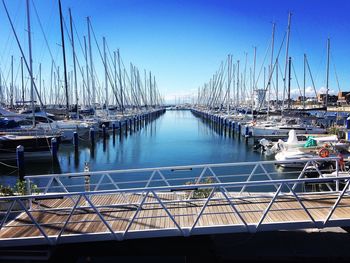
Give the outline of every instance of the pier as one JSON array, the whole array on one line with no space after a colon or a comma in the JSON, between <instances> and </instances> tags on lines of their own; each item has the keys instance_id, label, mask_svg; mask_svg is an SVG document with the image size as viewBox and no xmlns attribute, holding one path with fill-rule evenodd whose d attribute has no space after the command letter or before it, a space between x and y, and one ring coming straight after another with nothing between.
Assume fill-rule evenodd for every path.
<instances>
[{"instance_id":1,"label":"pier","mask_svg":"<svg viewBox=\"0 0 350 263\"><path fill-rule=\"evenodd\" d=\"M350 203L349 192L350 176L325 176L326 172L316 169L319 174L319 178L305 178L305 170L314 168L317 161L329 161L335 163L337 175L339 171L338 158L306 159L301 161L306 164L301 171L286 172L285 179L280 179L279 173L270 168L280 163L276 161L269 161L183 166L91 172L35 176L25 176L28 194L23 196L0 197L1 206L0 246L48 245L113 240L120 241L131 239L181 236L185 237L199 235L231 233L253 233L267 231L350 226ZM38 188L32 193L32 183L38 183Z\"/></svg>"}]
</instances>

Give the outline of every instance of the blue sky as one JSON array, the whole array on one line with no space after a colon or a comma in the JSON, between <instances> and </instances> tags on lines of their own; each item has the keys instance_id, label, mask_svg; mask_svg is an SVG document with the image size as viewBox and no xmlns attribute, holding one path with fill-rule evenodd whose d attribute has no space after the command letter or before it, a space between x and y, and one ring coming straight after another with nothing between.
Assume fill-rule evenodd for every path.
<instances>
[{"instance_id":1,"label":"blue sky","mask_svg":"<svg viewBox=\"0 0 350 263\"><path fill-rule=\"evenodd\" d=\"M233 54L233 59L244 61L246 51L248 55L248 66L252 65L253 53L253 46L257 46L258 55L257 70L261 67L271 36L271 22L276 22L276 53L286 29L288 12L293 12L291 34L290 51L300 84L302 85L302 77L303 54L307 53L318 90L325 85L326 47L327 36L331 38L331 51L332 55L330 87L334 92L338 91L337 76L341 89L349 91L350 72L348 59L350 55L350 20L346 18L350 12L350 2L337 0L332 1L302 0L279 1L275 0L214 0L210 1L160 0L62 0L64 15L68 20L68 7L72 8L74 19L81 39L86 33L86 16L91 16L95 32L101 44L102 36L106 36L110 49L115 51L118 47L125 63L133 62L140 70L147 69L156 75L158 86L162 94L169 100L176 96L186 96L193 93L211 77L228 54ZM62 64L59 45L60 41L57 0L34 0L50 46L58 65ZM4 75L8 75L10 55L15 55L15 63L19 61L17 48L2 6L0 10L0 20L2 31L0 38L0 65ZM43 75L49 76L51 60L33 10L33 60L36 68L39 62L43 64ZM26 50L25 13L25 0L6 0L12 17L16 23L16 28ZM100 73L99 81L103 82L102 63L94 45L96 66ZM297 95L297 85L293 76L293 90ZM68 60L68 66L72 69L72 62ZM283 49L281 59L285 56ZM308 87L312 84L308 80Z\"/></svg>"}]
</instances>

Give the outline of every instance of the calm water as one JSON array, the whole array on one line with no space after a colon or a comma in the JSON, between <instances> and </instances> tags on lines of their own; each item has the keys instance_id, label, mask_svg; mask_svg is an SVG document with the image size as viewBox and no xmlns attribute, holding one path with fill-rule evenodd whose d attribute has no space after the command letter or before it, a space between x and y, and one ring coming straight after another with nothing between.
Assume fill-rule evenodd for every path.
<instances>
[{"instance_id":1,"label":"calm water","mask_svg":"<svg viewBox=\"0 0 350 263\"><path fill-rule=\"evenodd\" d=\"M264 160L264 156L252 150L252 143L248 143L241 138L225 135L220 131L211 125L196 117L189 111L168 111L156 120L150 123L138 131L120 136L119 133L114 139L111 134L104 145L102 138L97 141L95 148L93 152L88 141L80 141L78 156L74 152L73 145L69 144L61 144L59 152L59 164L53 164L50 160L43 162L31 162L26 164L26 170L27 174L36 174L61 173L83 171L85 162L88 162L92 171L132 168L138 168L183 165L249 161ZM1 168L1 175L0 183L4 184L13 183L17 179L16 172L12 175L8 175L11 170Z\"/></svg>"}]
</instances>

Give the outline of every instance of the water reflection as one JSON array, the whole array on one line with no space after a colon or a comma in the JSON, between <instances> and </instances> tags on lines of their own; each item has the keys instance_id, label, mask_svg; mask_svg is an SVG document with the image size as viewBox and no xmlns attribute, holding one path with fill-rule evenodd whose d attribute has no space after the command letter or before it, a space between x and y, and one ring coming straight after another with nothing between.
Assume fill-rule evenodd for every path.
<instances>
[{"instance_id":1,"label":"water reflection","mask_svg":"<svg viewBox=\"0 0 350 263\"><path fill-rule=\"evenodd\" d=\"M128 125L128 129L118 133L118 130L113 137L112 130L105 140L97 136L95 145L91 145L88 140L80 140L79 149L76 153L72 144L61 144L58 155L58 162L54 163L50 159L44 162L30 163L26 166L27 174L39 174L84 171L84 162L88 163L91 171L164 166L185 165L195 164L252 161L261 160L265 158L258 153L252 151L252 146L250 142L245 143L240 137L214 123L194 117L190 111L169 111L153 122L142 121L140 125ZM15 181L17 176L2 176L0 181Z\"/></svg>"}]
</instances>

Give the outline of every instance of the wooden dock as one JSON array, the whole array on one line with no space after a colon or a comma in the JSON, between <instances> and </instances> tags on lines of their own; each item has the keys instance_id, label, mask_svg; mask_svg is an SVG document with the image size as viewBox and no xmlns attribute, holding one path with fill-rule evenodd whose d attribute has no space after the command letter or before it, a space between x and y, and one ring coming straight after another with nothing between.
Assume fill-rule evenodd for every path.
<instances>
[{"instance_id":1,"label":"wooden dock","mask_svg":"<svg viewBox=\"0 0 350 263\"><path fill-rule=\"evenodd\" d=\"M161 204L150 193L144 201L144 196L133 194L128 196L129 204L125 204L124 196L118 194L91 196L91 201L98 211L114 232L119 235L120 239L137 238L147 238L163 236L171 236L199 234L231 233L238 232L291 229L297 229L307 227L315 227L310 217L293 195L279 197L274 202L261 223L260 222L272 198L252 195L235 196L230 198L237 211L233 209L232 205L225 199L221 193L215 193L198 220L197 218L205 204L206 200L177 200L179 194L169 193L158 195L175 221L169 216ZM71 242L79 242L115 239L108 227L101 219L95 209L86 204L86 200L81 199L74 210L74 202L69 198L62 199L40 200L34 200L31 214L51 241L60 240L60 243ZM10 220L0 231L0 243L7 245L43 244L47 241L40 230L26 212L22 212L14 220ZM317 225L321 227L338 198L338 194L321 194L319 195L306 195L300 196L300 200L312 217ZM342 225L350 225L350 197L345 195L326 226L330 226L337 222ZM143 199L143 204L139 210L140 205ZM191 233L190 232L195 223L196 224Z\"/></svg>"},{"instance_id":2,"label":"wooden dock","mask_svg":"<svg viewBox=\"0 0 350 263\"><path fill-rule=\"evenodd\" d=\"M264 231L335 227L343 227L350 226L350 176L329 177L320 173L320 178L304 178L304 172L309 167L314 167L316 159L305 159L305 168L293 179L273 178L274 172L268 172L268 168L276 163L271 161L244 163L200 165L192 166L153 168L36 176L26 176L27 186L34 180L45 180L40 193L21 196L0 197L0 242L0 246L54 245L65 243L73 243L114 240L121 241L127 239L198 235L228 233L252 233ZM193 184L184 184L182 177L174 177L174 173L196 173L197 177ZM134 179L137 184L144 182L144 186L120 188L125 182L121 178L129 180ZM325 186L323 191L316 192L305 185L321 185ZM236 167L251 169L251 172L243 175ZM206 172L210 172L211 181L202 182ZM247 191L254 188L271 189L263 192ZM152 186L152 182L163 182L166 186ZM100 186L108 186L110 190L99 190ZM264 170L263 175L268 179L263 179L259 169ZM236 171L239 173L227 175L228 171ZM323 159L337 162L337 158ZM143 175L143 182L136 175ZM229 181L230 176L235 179Z\"/></svg>"}]
</instances>

